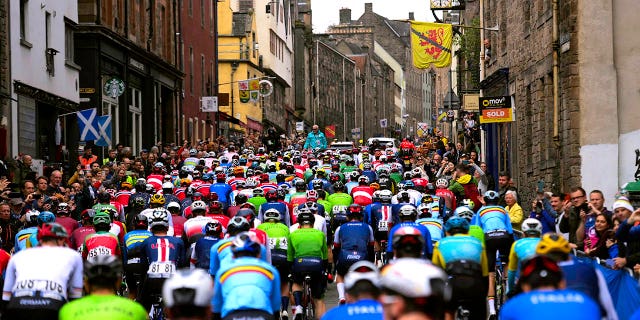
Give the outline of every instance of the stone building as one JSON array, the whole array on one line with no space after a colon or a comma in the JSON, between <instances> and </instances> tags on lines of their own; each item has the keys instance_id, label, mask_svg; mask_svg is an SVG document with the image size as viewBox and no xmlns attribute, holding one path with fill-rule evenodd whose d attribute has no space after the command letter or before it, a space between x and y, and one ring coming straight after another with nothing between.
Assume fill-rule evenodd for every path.
<instances>
[{"instance_id":1,"label":"stone building","mask_svg":"<svg viewBox=\"0 0 640 320\"><path fill-rule=\"evenodd\" d=\"M515 108L516 122L490 126L488 133L489 159L491 170L512 172L521 193L521 203L528 203L534 195L539 181L543 181L547 190L567 191L572 186L583 186L586 190L601 189L609 206L618 187L637 178L636 150L640 148L640 116L637 105L640 95L637 85L640 81L640 63L637 58L640 47L640 39L633 33L640 28L640 20L636 17L640 9L640 2L629 0L611 2L570 0L562 1L555 12L551 1L542 0L528 1L484 0L484 26L500 26L500 32L484 32L491 45L490 56L485 57L486 78L481 83L484 96L509 96ZM554 112L554 63L558 64L557 91L557 112ZM553 33L554 14L557 14L558 28L557 40ZM558 59L554 61L554 50L557 50Z\"/></svg>"},{"instance_id":2,"label":"stone building","mask_svg":"<svg viewBox=\"0 0 640 320\"><path fill-rule=\"evenodd\" d=\"M9 32L2 32L0 35L0 159L5 159L9 154L8 146L10 142L8 132L10 128L9 126L9 122L11 102L10 88L11 84L10 75L11 70L10 61L10 51ZM9 30L9 1L0 1L0 29L5 30Z\"/></svg>"}]
</instances>

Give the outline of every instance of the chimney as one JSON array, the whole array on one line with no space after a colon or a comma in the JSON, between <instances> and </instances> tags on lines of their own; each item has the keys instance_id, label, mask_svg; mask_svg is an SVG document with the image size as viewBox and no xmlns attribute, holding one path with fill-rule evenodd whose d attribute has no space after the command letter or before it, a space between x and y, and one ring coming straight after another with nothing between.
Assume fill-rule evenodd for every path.
<instances>
[{"instance_id":1,"label":"chimney","mask_svg":"<svg viewBox=\"0 0 640 320\"><path fill-rule=\"evenodd\" d=\"M415 20L414 12L409 12L409 20Z\"/></svg>"},{"instance_id":2,"label":"chimney","mask_svg":"<svg viewBox=\"0 0 640 320\"><path fill-rule=\"evenodd\" d=\"M346 24L350 24L352 20L351 19L351 9L347 8L341 8L339 12L340 24L342 25Z\"/></svg>"},{"instance_id":3,"label":"chimney","mask_svg":"<svg viewBox=\"0 0 640 320\"><path fill-rule=\"evenodd\" d=\"M365 3L365 13L371 13L373 12L372 7L372 3Z\"/></svg>"}]
</instances>

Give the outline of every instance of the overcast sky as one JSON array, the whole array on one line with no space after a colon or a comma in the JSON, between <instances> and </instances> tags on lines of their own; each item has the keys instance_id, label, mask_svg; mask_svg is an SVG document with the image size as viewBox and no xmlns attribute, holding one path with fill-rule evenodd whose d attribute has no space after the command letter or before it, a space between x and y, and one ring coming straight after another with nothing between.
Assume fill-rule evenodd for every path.
<instances>
[{"instance_id":1,"label":"overcast sky","mask_svg":"<svg viewBox=\"0 0 640 320\"><path fill-rule=\"evenodd\" d=\"M364 13L364 3L369 2L373 3L373 11L378 14L386 17L390 19L408 19L409 12L414 12L416 20L421 21L433 21L432 15L429 9L429 0L311 0L312 10L313 33L321 33L325 32L328 26L339 23L339 12L340 8L350 8L352 11L352 20L356 20Z\"/></svg>"}]
</instances>

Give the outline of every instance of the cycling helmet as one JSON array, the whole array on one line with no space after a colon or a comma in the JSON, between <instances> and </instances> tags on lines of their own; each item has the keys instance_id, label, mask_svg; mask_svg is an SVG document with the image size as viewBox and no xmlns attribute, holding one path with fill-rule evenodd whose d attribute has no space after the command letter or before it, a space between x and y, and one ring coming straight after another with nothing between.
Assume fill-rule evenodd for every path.
<instances>
[{"instance_id":1,"label":"cycling helmet","mask_svg":"<svg viewBox=\"0 0 640 320\"><path fill-rule=\"evenodd\" d=\"M265 197L268 201L277 201L278 199L278 193L276 189L270 189L266 192Z\"/></svg>"},{"instance_id":2,"label":"cycling helmet","mask_svg":"<svg viewBox=\"0 0 640 320\"><path fill-rule=\"evenodd\" d=\"M404 218L408 218L415 219L417 215L417 211L415 207L411 205L405 205L401 207L398 213L398 215L401 219Z\"/></svg>"},{"instance_id":3,"label":"cycling helmet","mask_svg":"<svg viewBox=\"0 0 640 320\"><path fill-rule=\"evenodd\" d=\"M104 207L100 208L98 212L104 213L108 215L113 221L118 214L115 208L108 206L109 207Z\"/></svg>"},{"instance_id":4,"label":"cycling helmet","mask_svg":"<svg viewBox=\"0 0 640 320\"><path fill-rule=\"evenodd\" d=\"M363 175L361 175L358 179L358 183L361 185L368 185L369 183L369 178L367 176Z\"/></svg>"},{"instance_id":5,"label":"cycling helmet","mask_svg":"<svg viewBox=\"0 0 640 320\"><path fill-rule=\"evenodd\" d=\"M374 182L370 184L370 186L373 190L377 190L376 191L380 189L380 184L376 182Z\"/></svg>"},{"instance_id":6,"label":"cycling helmet","mask_svg":"<svg viewBox=\"0 0 640 320\"><path fill-rule=\"evenodd\" d=\"M37 240L40 241L45 238L65 239L69 237L69 236L66 230L63 226L59 224L54 222L45 223L38 227L37 236Z\"/></svg>"},{"instance_id":7,"label":"cycling helmet","mask_svg":"<svg viewBox=\"0 0 640 320\"><path fill-rule=\"evenodd\" d=\"M131 190L133 187L131 183L127 181L123 181L120 186L121 188L122 189Z\"/></svg>"},{"instance_id":8,"label":"cycling helmet","mask_svg":"<svg viewBox=\"0 0 640 320\"><path fill-rule=\"evenodd\" d=\"M402 191L398 193L397 198L398 202L402 202L406 203L410 202L411 198L409 193L406 191Z\"/></svg>"},{"instance_id":9,"label":"cycling helmet","mask_svg":"<svg viewBox=\"0 0 640 320\"><path fill-rule=\"evenodd\" d=\"M303 207L309 210L311 213L316 214L318 213L319 207L317 203L311 201L307 201L307 202L303 204Z\"/></svg>"},{"instance_id":10,"label":"cycling helmet","mask_svg":"<svg viewBox=\"0 0 640 320\"><path fill-rule=\"evenodd\" d=\"M391 203L393 195L391 191L390 190L382 189L384 190L379 190L379 199L381 203L385 203L386 204Z\"/></svg>"},{"instance_id":11,"label":"cycling helmet","mask_svg":"<svg viewBox=\"0 0 640 320\"><path fill-rule=\"evenodd\" d=\"M33 209L29 210L25 213L25 219L28 224L33 225L37 225L38 223L38 218L40 214L41 213L37 210Z\"/></svg>"},{"instance_id":12,"label":"cycling helmet","mask_svg":"<svg viewBox=\"0 0 640 320\"><path fill-rule=\"evenodd\" d=\"M337 191L343 192L345 189L345 185L341 181L337 181L333 184L333 188L335 192L339 192Z\"/></svg>"},{"instance_id":13,"label":"cycling helmet","mask_svg":"<svg viewBox=\"0 0 640 320\"><path fill-rule=\"evenodd\" d=\"M373 263L369 261L363 260L355 263L350 267L347 273L344 278L344 284L346 289L348 290L355 286L356 283L360 281L368 281L372 284L377 287L379 286L379 273L377 267Z\"/></svg>"},{"instance_id":14,"label":"cycling helmet","mask_svg":"<svg viewBox=\"0 0 640 320\"><path fill-rule=\"evenodd\" d=\"M405 181L405 188L407 189L411 189L415 188L415 184L410 180L406 180L408 181Z\"/></svg>"},{"instance_id":15,"label":"cycling helmet","mask_svg":"<svg viewBox=\"0 0 640 320\"><path fill-rule=\"evenodd\" d=\"M357 204L351 204L347 209L347 216L350 220L351 219L355 217L362 217L363 213L363 207Z\"/></svg>"},{"instance_id":16,"label":"cycling helmet","mask_svg":"<svg viewBox=\"0 0 640 320\"><path fill-rule=\"evenodd\" d=\"M97 255L99 256L90 257L85 261L83 270L85 278L91 283L94 280L102 279L109 280L113 280L114 283L121 278L123 271L122 263L116 256L110 255Z\"/></svg>"},{"instance_id":17,"label":"cycling helmet","mask_svg":"<svg viewBox=\"0 0 640 320\"><path fill-rule=\"evenodd\" d=\"M308 190L306 193L306 199L309 201L316 201L318 198L318 192L315 190Z\"/></svg>"},{"instance_id":18,"label":"cycling helmet","mask_svg":"<svg viewBox=\"0 0 640 320\"><path fill-rule=\"evenodd\" d=\"M280 222L281 220L281 216L280 212L276 209L272 209L269 209L264 212L264 219L265 221L269 221L272 220L276 222Z\"/></svg>"},{"instance_id":19,"label":"cycling helmet","mask_svg":"<svg viewBox=\"0 0 640 320\"><path fill-rule=\"evenodd\" d=\"M234 200L236 205L240 205L247 202L248 199L246 195L241 193L240 193L238 194L237 194Z\"/></svg>"},{"instance_id":20,"label":"cycling helmet","mask_svg":"<svg viewBox=\"0 0 640 320\"><path fill-rule=\"evenodd\" d=\"M539 282L543 278L548 278L555 279L551 282L557 283L563 278L562 271L555 261L548 257L544 256L535 256L524 262L521 268L519 281L523 283L534 282Z\"/></svg>"},{"instance_id":21,"label":"cycling helmet","mask_svg":"<svg viewBox=\"0 0 640 320\"><path fill-rule=\"evenodd\" d=\"M250 225L254 225L253 224L255 217L255 212L253 209L247 208L242 208L237 211L236 216L238 216L246 218Z\"/></svg>"},{"instance_id":22,"label":"cycling helmet","mask_svg":"<svg viewBox=\"0 0 640 320\"><path fill-rule=\"evenodd\" d=\"M194 201L191 205L191 210L192 212L197 211L206 211L207 207L205 202L200 200L198 201ZM213 202L212 203L213 205Z\"/></svg>"},{"instance_id":23,"label":"cycling helmet","mask_svg":"<svg viewBox=\"0 0 640 320\"><path fill-rule=\"evenodd\" d=\"M444 226L446 232L453 234L460 233L468 233L469 229L469 222L464 218L459 217L455 216L457 217L452 217L448 219Z\"/></svg>"},{"instance_id":24,"label":"cycling helmet","mask_svg":"<svg viewBox=\"0 0 640 320\"><path fill-rule=\"evenodd\" d=\"M463 199L460 205L468 208L471 210L473 210L475 206L474 202L470 199Z\"/></svg>"},{"instance_id":25,"label":"cycling helmet","mask_svg":"<svg viewBox=\"0 0 640 320\"><path fill-rule=\"evenodd\" d=\"M180 212L181 208L180 204L174 200L167 205L167 211L168 209L171 213L176 212Z\"/></svg>"},{"instance_id":26,"label":"cycling helmet","mask_svg":"<svg viewBox=\"0 0 640 320\"><path fill-rule=\"evenodd\" d=\"M418 178L422 176L422 173L420 169L416 167L417 168L415 168L411 170L411 174L415 177Z\"/></svg>"},{"instance_id":27,"label":"cycling helmet","mask_svg":"<svg viewBox=\"0 0 640 320\"><path fill-rule=\"evenodd\" d=\"M428 194L424 194L421 200L421 204L429 204L434 202L433 198L432 196Z\"/></svg>"},{"instance_id":28,"label":"cycling helmet","mask_svg":"<svg viewBox=\"0 0 640 320\"><path fill-rule=\"evenodd\" d=\"M234 254L244 252L246 252L252 255L257 255L261 250L260 244L252 238L248 232L242 232L233 237L231 249Z\"/></svg>"},{"instance_id":29,"label":"cycling helmet","mask_svg":"<svg viewBox=\"0 0 640 320\"><path fill-rule=\"evenodd\" d=\"M58 204L57 211L58 214L65 214L69 213L69 206L66 202L62 202Z\"/></svg>"},{"instance_id":30,"label":"cycling helmet","mask_svg":"<svg viewBox=\"0 0 640 320\"><path fill-rule=\"evenodd\" d=\"M227 230L228 234L233 235L234 235L240 232L247 231L251 228L250 227L249 223L245 217L238 216L234 216L229 222L227 226Z\"/></svg>"},{"instance_id":31,"label":"cycling helmet","mask_svg":"<svg viewBox=\"0 0 640 320\"><path fill-rule=\"evenodd\" d=\"M144 197L135 197L133 200L133 206L139 208L144 208L146 205L146 201Z\"/></svg>"},{"instance_id":32,"label":"cycling helmet","mask_svg":"<svg viewBox=\"0 0 640 320\"><path fill-rule=\"evenodd\" d=\"M448 188L449 183L447 179L441 178L440 178L436 180L435 186L438 188Z\"/></svg>"},{"instance_id":33,"label":"cycling helmet","mask_svg":"<svg viewBox=\"0 0 640 320\"><path fill-rule=\"evenodd\" d=\"M363 169L366 170L371 170L372 166L373 165L369 162L364 162L363 165Z\"/></svg>"},{"instance_id":34,"label":"cycling helmet","mask_svg":"<svg viewBox=\"0 0 640 320\"><path fill-rule=\"evenodd\" d=\"M423 260L415 259L400 259L381 270L380 285L383 290L392 292L408 298L434 298L445 302L449 300L450 296L450 290L446 283L447 281L447 276L443 270Z\"/></svg>"},{"instance_id":35,"label":"cycling helmet","mask_svg":"<svg viewBox=\"0 0 640 320\"><path fill-rule=\"evenodd\" d=\"M253 196L256 197L263 197L264 195L264 190L261 188L257 188L253 189Z\"/></svg>"},{"instance_id":36,"label":"cycling helmet","mask_svg":"<svg viewBox=\"0 0 640 320\"><path fill-rule=\"evenodd\" d=\"M541 239L536 248L536 254L541 255L546 255L551 253L555 253L568 254L571 250L569 243L565 238L555 233L548 233L543 235Z\"/></svg>"},{"instance_id":37,"label":"cycling helmet","mask_svg":"<svg viewBox=\"0 0 640 320\"><path fill-rule=\"evenodd\" d=\"M219 236L222 232L222 225L216 220L206 223L203 229L204 234L211 236Z\"/></svg>"},{"instance_id":38,"label":"cycling helmet","mask_svg":"<svg viewBox=\"0 0 640 320\"><path fill-rule=\"evenodd\" d=\"M496 202L499 198L500 197L498 192L492 190L488 190L490 191L485 192L484 197L485 201L488 202Z\"/></svg>"},{"instance_id":39,"label":"cycling helmet","mask_svg":"<svg viewBox=\"0 0 640 320\"><path fill-rule=\"evenodd\" d=\"M307 210L300 210L297 217L297 221L300 225L304 224L313 225L315 222L315 217L313 213L311 211Z\"/></svg>"},{"instance_id":40,"label":"cycling helmet","mask_svg":"<svg viewBox=\"0 0 640 320\"><path fill-rule=\"evenodd\" d=\"M178 271L170 278L165 281L162 289L163 301L164 305L168 308L179 307L194 307L209 308L213 294L213 281L210 275L205 271L201 269L184 269Z\"/></svg>"},{"instance_id":41,"label":"cycling helmet","mask_svg":"<svg viewBox=\"0 0 640 320\"><path fill-rule=\"evenodd\" d=\"M151 193L155 192L155 187L151 184L147 183L145 186L145 189L147 193ZM189 182L190 184L190 179Z\"/></svg>"},{"instance_id":42,"label":"cycling helmet","mask_svg":"<svg viewBox=\"0 0 640 320\"><path fill-rule=\"evenodd\" d=\"M418 214L418 218L431 218L432 216L431 212L431 208L429 204L422 202L417 208Z\"/></svg>"},{"instance_id":43,"label":"cycling helmet","mask_svg":"<svg viewBox=\"0 0 640 320\"><path fill-rule=\"evenodd\" d=\"M150 199L148 203L153 204L164 205L166 201L163 195L159 194L153 194Z\"/></svg>"},{"instance_id":44,"label":"cycling helmet","mask_svg":"<svg viewBox=\"0 0 640 320\"><path fill-rule=\"evenodd\" d=\"M147 229L149 224L149 222L147 216L143 214L139 214L135 216L133 220L133 224L135 229Z\"/></svg>"},{"instance_id":45,"label":"cycling helmet","mask_svg":"<svg viewBox=\"0 0 640 320\"><path fill-rule=\"evenodd\" d=\"M404 180L409 180L413 177L412 176L411 172L404 172L403 177Z\"/></svg>"},{"instance_id":46,"label":"cycling helmet","mask_svg":"<svg viewBox=\"0 0 640 320\"><path fill-rule=\"evenodd\" d=\"M454 211L454 215L460 218L462 218L468 221L469 222L471 221L474 215L474 212L469 208L465 206L463 206L456 208L456 210Z\"/></svg>"},{"instance_id":47,"label":"cycling helmet","mask_svg":"<svg viewBox=\"0 0 640 320\"><path fill-rule=\"evenodd\" d=\"M537 219L533 218L528 218L523 221L522 226L522 232L528 235L536 235L538 236L542 234L542 226L541 222Z\"/></svg>"},{"instance_id":48,"label":"cycling helmet","mask_svg":"<svg viewBox=\"0 0 640 320\"><path fill-rule=\"evenodd\" d=\"M93 218L93 225L97 227L103 225L108 226L111 224L112 220L111 216L106 212L102 210L101 210L97 212L96 213Z\"/></svg>"},{"instance_id":49,"label":"cycling helmet","mask_svg":"<svg viewBox=\"0 0 640 320\"><path fill-rule=\"evenodd\" d=\"M171 193L171 189L172 191L174 187L173 183L169 182L164 182L162 185L163 192L164 190L168 190L164 192L167 193ZM170 192L167 192L168 191Z\"/></svg>"},{"instance_id":50,"label":"cycling helmet","mask_svg":"<svg viewBox=\"0 0 640 320\"><path fill-rule=\"evenodd\" d=\"M392 239L392 246L395 250L401 247L410 247L414 249L410 251L421 251L425 244L425 240L420 230L413 226L402 226L396 230L393 234Z\"/></svg>"},{"instance_id":51,"label":"cycling helmet","mask_svg":"<svg viewBox=\"0 0 640 320\"><path fill-rule=\"evenodd\" d=\"M169 228L169 219L168 214L166 209L162 208L158 208L153 210L151 214L149 225L152 229L158 226L162 227Z\"/></svg>"},{"instance_id":52,"label":"cycling helmet","mask_svg":"<svg viewBox=\"0 0 640 320\"><path fill-rule=\"evenodd\" d=\"M223 207L222 203L220 201L214 200L215 201L211 201L209 205L209 213L219 213L222 211Z\"/></svg>"},{"instance_id":53,"label":"cycling helmet","mask_svg":"<svg viewBox=\"0 0 640 320\"><path fill-rule=\"evenodd\" d=\"M295 187L297 191L301 192L305 190L306 190L306 185L303 179L297 179L294 183L294 187Z\"/></svg>"},{"instance_id":54,"label":"cycling helmet","mask_svg":"<svg viewBox=\"0 0 640 320\"><path fill-rule=\"evenodd\" d=\"M323 181L319 179L316 179L312 181L312 189L315 190L322 190L324 186L324 185Z\"/></svg>"}]
</instances>

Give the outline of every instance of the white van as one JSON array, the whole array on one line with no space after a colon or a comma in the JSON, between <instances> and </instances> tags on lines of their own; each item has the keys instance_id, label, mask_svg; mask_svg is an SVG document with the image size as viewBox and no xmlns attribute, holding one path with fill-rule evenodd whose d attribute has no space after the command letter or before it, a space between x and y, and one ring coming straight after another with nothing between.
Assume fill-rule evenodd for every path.
<instances>
[{"instance_id":1,"label":"white van","mask_svg":"<svg viewBox=\"0 0 640 320\"><path fill-rule=\"evenodd\" d=\"M399 143L397 139L393 138L381 137L372 137L367 140L367 146L371 146L375 140L377 140L381 146L385 146L385 148L390 147L393 149L393 152L397 152L399 147Z\"/></svg>"}]
</instances>

